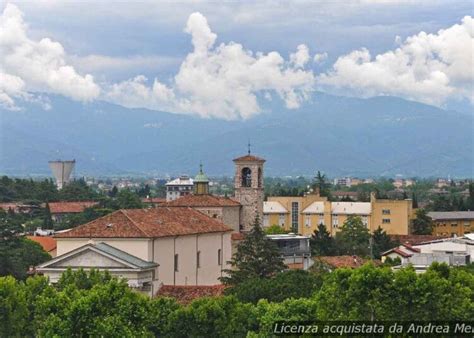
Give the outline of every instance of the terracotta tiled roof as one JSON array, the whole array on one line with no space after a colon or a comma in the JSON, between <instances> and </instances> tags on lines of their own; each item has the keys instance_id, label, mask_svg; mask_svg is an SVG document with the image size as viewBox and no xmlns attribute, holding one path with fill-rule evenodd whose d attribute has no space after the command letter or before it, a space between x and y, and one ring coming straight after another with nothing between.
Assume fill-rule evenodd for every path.
<instances>
[{"instance_id":1,"label":"terracotta tiled roof","mask_svg":"<svg viewBox=\"0 0 474 338\"><path fill-rule=\"evenodd\" d=\"M319 259L323 262L335 268L354 268L359 267L366 263L368 260L362 258L357 256L343 255L345 256L324 256L316 257L314 258ZM379 263L379 261L373 261L377 266Z\"/></svg>"},{"instance_id":2,"label":"terracotta tiled roof","mask_svg":"<svg viewBox=\"0 0 474 338\"><path fill-rule=\"evenodd\" d=\"M245 234L240 232L236 233L232 233L231 236L231 240L235 241L239 241L244 239L245 238Z\"/></svg>"},{"instance_id":3,"label":"terracotta tiled roof","mask_svg":"<svg viewBox=\"0 0 474 338\"><path fill-rule=\"evenodd\" d=\"M163 204L160 206L171 207L215 207L236 206L240 206L240 203L227 197L223 197L215 196L210 194L204 195L194 195L190 194L179 198L175 200Z\"/></svg>"},{"instance_id":4,"label":"terracotta tiled roof","mask_svg":"<svg viewBox=\"0 0 474 338\"><path fill-rule=\"evenodd\" d=\"M98 204L98 202L90 201L81 201L79 202L50 202L49 205L50 210L52 214L63 213L78 213L82 212L87 208L94 206Z\"/></svg>"},{"instance_id":5,"label":"terracotta tiled roof","mask_svg":"<svg viewBox=\"0 0 474 338\"><path fill-rule=\"evenodd\" d=\"M183 286L163 285L159 290L155 296L162 297L171 297L176 299L180 303L185 304L189 303L195 299L203 297L215 297L223 295L225 289L225 285L199 286Z\"/></svg>"},{"instance_id":6,"label":"terracotta tiled roof","mask_svg":"<svg viewBox=\"0 0 474 338\"><path fill-rule=\"evenodd\" d=\"M60 238L153 238L204 233L233 231L228 227L216 219L211 218L196 210L189 208L161 208L141 209L133 209L119 210L107 215L75 228L68 232L62 233L55 237Z\"/></svg>"},{"instance_id":7,"label":"terracotta tiled roof","mask_svg":"<svg viewBox=\"0 0 474 338\"><path fill-rule=\"evenodd\" d=\"M388 235L392 238L390 239L396 240L402 244L415 245L425 242L444 238L450 238L446 236L424 235Z\"/></svg>"},{"instance_id":8,"label":"terracotta tiled roof","mask_svg":"<svg viewBox=\"0 0 474 338\"><path fill-rule=\"evenodd\" d=\"M393 252L398 254L403 257L407 258L412 256L412 254L410 254L401 250L397 247L392 249L391 249L382 253L382 256L384 256Z\"/></svg>"},{"instance_id":9,"label":"terracotta tiled roof","mask_svg":"<svg viewBox=\"0 0 474 338\"><path fill-rule=\"evenodd\" d=\"M250 161L265 162L265 159L261 158L260 157L248 154L249 155L242 156L234 159L233 161L236 162Z\"/></svg>"},{"instance_id":10,"label":"terracotta tiled roof","mask_svg":"<svg viewBox=\"0 0 474 338\"><path fill-rule=\"evenodd\" d=\"M157 204L161 203L165 203L166 201L166 199L164 198L154 197L152 198L143 198L140 200L144 203L157 203Z\"/></svg>"},{"instance_id":11,"label":"terracotta tiled roof","mask_svg":"<svg viewBox=\"0 0 474 338\"><path fill-rule=\"evenodd\" d=\"M421 252L419 248L415 248L408 244L400 244L409 250L413 252L421 253L419 252Z\"/></svg>"},{"instance_id":12,"label":"terracotta tiled roof","mask_svg":"<svg viewBox=\"0 0 474 338\"><path fill-rule=\"evenodd\" d=\"M56 249L57 245L56 241L53 237L41 236L27 236L27 238L31 240L40 244L46 252L50 252Z\"/></svg>"}]
</instances>

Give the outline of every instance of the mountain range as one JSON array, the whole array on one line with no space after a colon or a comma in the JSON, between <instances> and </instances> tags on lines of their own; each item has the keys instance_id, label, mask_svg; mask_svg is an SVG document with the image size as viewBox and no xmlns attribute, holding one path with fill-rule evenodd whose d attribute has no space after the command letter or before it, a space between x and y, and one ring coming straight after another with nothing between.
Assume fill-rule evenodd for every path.
<instances>
[{"instance_id":1,"label":"mountain range","mask_svg":"<svg viewBox=\"0 0 474 338\"><path fill-rule=\"evenodd\" d=\"M397 174L422 177L433 176L474 177L474 115L435 107L394 97L383 96L365 99L335 96L317 92L298 109L291 110L282 108L280 103L272 101L263 106L262 113L248 120L229 121L141 109L131 109L105 102L80 103L61 96L48 95L52 109L45 110L35 103L23 102L21 111L11 111L0 108L0 173L12 175L49 175L48 160L76 158L76 175L175 175L183 173L196 174L200 161L209 175L233 175L232 159L247 152L247 144L250 139L252 152L267 159L266 175L310 175L319 169L330 176L348 175L361 177Z\"/></svg>"}]
</instances>

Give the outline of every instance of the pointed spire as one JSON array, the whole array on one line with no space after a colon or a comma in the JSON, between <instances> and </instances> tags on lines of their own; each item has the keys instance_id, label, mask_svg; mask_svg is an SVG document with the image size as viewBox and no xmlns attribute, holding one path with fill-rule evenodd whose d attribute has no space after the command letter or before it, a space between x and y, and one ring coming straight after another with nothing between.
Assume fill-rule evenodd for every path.
<instances>
[{"instance_id":1,"label":"pointed spire","mask_svg":"<svg viewBox=\"0 0 474 338\"><path fill-rule=\"evenodd\" d=\"M248 155L252 154L251 153L251 147L250 140L248 140Z\"/></svg>"},{"instance_id":2,"label":"pointed spire","mask_svg":"<svg viewBox=\"0 0 474 338\"><path fill-rule=\"evenodd\" d=\"M200 174L203 174L203 165L201 161L199 167L200 165Z\"/></svg>"}]
</instances>

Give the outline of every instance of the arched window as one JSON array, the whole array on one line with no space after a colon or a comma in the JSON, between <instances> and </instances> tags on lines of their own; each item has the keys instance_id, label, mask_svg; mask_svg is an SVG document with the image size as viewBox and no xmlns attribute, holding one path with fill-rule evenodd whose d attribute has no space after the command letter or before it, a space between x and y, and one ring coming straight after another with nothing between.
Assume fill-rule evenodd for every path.
<instances>
[{"instance_id":1,"label":"arched window","mask_svg":"<svg viewBox=\"0 0 474 338\"><path fill-rule=\"evenodd\" d=\"M263 184L262 169L260 168L258 168L258 187L261 188Z\"/></svg>"},{"instance_id":2,"label":"arched window","mask_svg":"<svg viewBox=\"0 0 474 338\"><path fill-rule=\"evenodd\" d=\"M251 178L252 173L250 168L246 167L242 169L242 176L241 174L242 180L242 187L251 187L252 181L252 176Z\"/></svg>"}]
</instances>

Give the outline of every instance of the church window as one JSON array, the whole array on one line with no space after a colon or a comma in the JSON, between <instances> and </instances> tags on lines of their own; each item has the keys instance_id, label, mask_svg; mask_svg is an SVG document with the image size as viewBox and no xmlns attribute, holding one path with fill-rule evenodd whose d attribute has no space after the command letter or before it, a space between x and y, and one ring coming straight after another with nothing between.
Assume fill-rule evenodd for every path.
<instances>
[{"instance_id":1,"label":"church window","mask_svg":"<svg viewBox=\"0 0 474 338\"><path fill-rule=\"evenodd\" d=\"M246 167L242 169L242 187L251 187L252 183L252 176L251 178L252 173L250 168Z\"/></svg>"}]
</instances>

